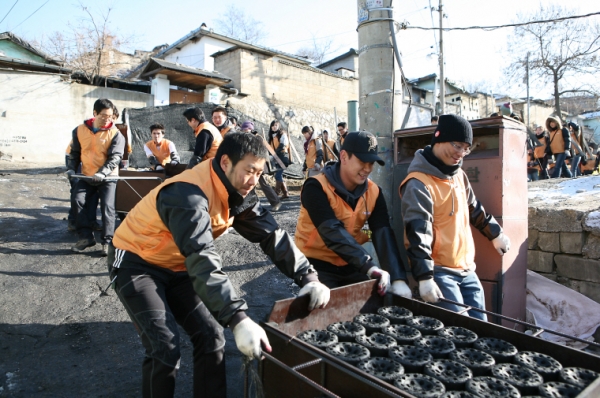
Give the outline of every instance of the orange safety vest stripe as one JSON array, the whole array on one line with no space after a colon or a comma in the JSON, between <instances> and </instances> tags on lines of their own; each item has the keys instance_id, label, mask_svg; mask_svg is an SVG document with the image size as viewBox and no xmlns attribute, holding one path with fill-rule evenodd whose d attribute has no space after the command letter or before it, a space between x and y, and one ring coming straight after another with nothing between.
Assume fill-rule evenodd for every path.
<instances>
[{"instance_id":1,"label":"orange safety vest stripe","mask_svg":"<svg viewBox=\"0 0 600 398\"><path fill-rule=\"evenodd\" d=\"M97 173L99 169L103 166L108 158L108 150L114 137L118 133L118 129L114 127L107 130L101 130L95 133L83 124L77 127L77 135L81 148L81 152L82 174L88 176L92 176ZM110 174L113 175L118 175L118 166Z\"/></svg>"},{"instance_id":2,"label":"orange safety vest stripe","mask_svg":"<svg viewBox=\"0 0 600 398\"><path fill-rule=\"evenodd\" d=\"M360 198L354 210L340 197L335 192L335 188L329 182L324 174L313 177L320 182L337 219L343 223L345 228L360 245L368 241L368 236L362 232L362 229L373 210L379 193L379 187L370 180L367 180L368 184L368 188L364 195ZM348 263L326 246L311 219L305 207L301 206L300 212L295 233L295 244L306 257L315 258L328 262L337 266L344 266Z\"/></svg>"},{"instance_id":3,"label":"orange safety vest stripe","mask_svg":"<svg viewBox=\"0 0 600 398\"><path fill-rule=\"evenodd\" d=\"M314 139L309 142L306 157L306 165L308 169L313 168L315 164L317 151L316 144L315 140Z\"/></svg>"},{"instance_id":4,"label":"orange safety vest stripe","mask_svg":"<svg viewBox=\"0 0 600 398\"><path fill-rule=\"evenodd\" d=\"M231 130L231 127L229 126L227 126L223 128L220 132L221 136L224 138L227 133Z\"/></svg>"},{"instance_id":5,"label":"orange safety vest stripe","mask_svg":"<svg viewBox=\"0 0 600 398\"><path fill-rule=\"evenodd\" d=\"M440 179L424 173L416 172L409 173L400 186L402 186L411 179L417 179L423 183L431 196L433 201L433 244L431 256L435 265L451 268L466 269L475 269L474 259L475 253L475 248L470 226L466 187L464 181L465 176L462 168L458 174L449 179ZM409 243L405 233L404 245L408 249Z\"/></svg>"},{"instance_id":6,"label":"orange safety vest stripe","mask_svg":"<svg viewBox=\"0 0 600 398\"><path fill-rule=\"evenodd\" d=\"M175 242L171 233L160 217L156 207L156 200L161 189L170 184L177 182L183 182L198 186L207 197L213 237L215 239L226 231L233 223L233 217L229 217L228 191L212 167L212 161L199 163L200 164L166 181L146 195L131 211L116 231L113 240L113 245L117 248L134 253L149 263L175 271L186 271L185 258L181 253Z\"/></svg>"},{"instance_id":7,"label":"orange safety vest stripe","mask_svg":"<svg viewBox=\"0 0 600 398\"><path fill-rule=\"evenodd\" d=\"M158 163L164 166L171 161L169 145L171 143L168 139L163 139L157 148L153 140L147 141L146 145L157 159Z\"/></svg>"}]
</instances>

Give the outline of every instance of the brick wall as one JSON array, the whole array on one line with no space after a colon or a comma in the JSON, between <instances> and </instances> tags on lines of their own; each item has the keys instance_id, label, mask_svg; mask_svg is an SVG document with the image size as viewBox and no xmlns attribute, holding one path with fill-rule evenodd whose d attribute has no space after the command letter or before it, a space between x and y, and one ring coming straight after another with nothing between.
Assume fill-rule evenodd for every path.
<instances>
[{"instance_id":1,"label":"brick wall","mask_svg":"<svg viewBox=\"0 0 600 398\"><path fill-rule=\"evenodd\" d=\"M600 217L600 213L595 211L580 211L572 209L538 209L529 207L528 268L570 288L600 303L600 228L595 225Z\"/></svg>"}]
</instances>

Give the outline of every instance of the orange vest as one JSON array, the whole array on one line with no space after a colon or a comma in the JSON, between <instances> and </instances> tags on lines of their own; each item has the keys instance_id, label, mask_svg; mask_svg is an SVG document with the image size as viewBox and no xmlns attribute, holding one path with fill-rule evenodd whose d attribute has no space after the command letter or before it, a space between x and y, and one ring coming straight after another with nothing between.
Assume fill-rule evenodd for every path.
<instances>
[{"instance_id":1,"label":"orange vest","mask_svg":"<svg viewBox=\"0 0 600 398\"><path fill-rule=\"evenodd\" d=\"M147 141L146 145L157 159L158 163L164 166L171 161L169 145L171 143L168 139L163 139L157 148L153 140Z\"/></svg>"},{"instance_id":2,"label":"orange vest","mask_svg":"<svg viewBox=\"0 0 600 398\"><path fill-rule=\"evenodd\" d=\"M177 272L186 271L185 258L176 244L171 233L160 217L156 208L156 201L160 190L166 186L175 182L184 182L198 186L207 197L213 237L215 239L226 231L233 224L233 217L229 217L228 193L225 186L213 169L212 161L204 162L169 179L148 193L131 211L116 231L113 240L113 245L117 248L134 253L149 263Z\"/></svg>"},{"instance_id":3,"label":"orange vest","mask_svg":"<svg viewBox=\"0 0 600 398\"><path fill-rule=\"evenodd\" d=\"M316 159L317 154L316 141L317 140L313 139L309 142L306 157L306 165L309 169L314 167Z\"/></svg>"},{"instance_id":4,"label":"orange vest","mask_svg":"<svg viewBox=\"0 0 600 398\"><path fill-rule=\"evenodd\" d=\"M273 149L275 150L279 147L280 143L280 142L276 135L274 136L273 137ZM288 153L289 151L289 145L285 145L287 146L284 146L284 150L283 151L284 153Z\"/></svg>"},{"instance_id":5,"label":"orange vest","mask_svg":"<svg viewBox=\"0 0 600 398\"><path fill-rule=\"evenodd\" d=\"M401 186L411 179L417 179L424 184L432 198L434 206L433 211L433 243L431 256L435 265L451 268L468 269L475 269L474 259L475 248L470 226L466 187L464 183L464 174L462 170L450 179L440 179L424 173L416 172L410 173L401 184ZM405 232L404 244L408 250L409 244Z\"/></svg>"},{"instance_id":6,"label":"orange vest","mask_svg":"<svg viewBox=\"0 0 600 398\"><path fill-rule=\"evenodd\" d=\"M534 156L536 159L540 159L544 157L545 155L546 146L547 146L546 138L545 136L541 138L538 138L538 141L543 145L534 148Z\"/></svg>"},{"instance_id":7,"label":"orange vest","mask_svg":"<svg viewBox=\"0 0 600 398\"><path fill-rule=\"evenodd\" d=\"M229 126L227 126L222 129L221 129L220 133L223 138L224 138L224 137L231 129L231 127Z\"/></svg>"},{"instance_id":8,"label":"orange vest","mask_svg":"<svg viewBox=\"0 0 600 398\"><path fill-rule=\"evenodd\" d=\"M213 137L213 141L211 147L207 153L206 153L202 159L203 161L211 158L215 157L218 148L223 139L223 137L219 131L215 126L208 122L204 122L198 126L194 133L195 137L197 137L199 133L203 130L208 130Z\"/></svg>"},{"instance_id":9,"label":"orange vest","mask_svg":"<svg viewBox=\"0 0 600 398\"><path fill-rule=\"evenodd\" d=\"M550 137L550 142L551 150L553 154L557 154L564 153L565 151L565 144L561 129L557 129L556 131L552 132L549 133Z\"/></svg>"},{"instance_id":10,"label":"orange vest","mask_svg":"<svg viewBox=\"0 0 600 398\"><path fill-rule=\"evenodd\" d=\"M335 160L334 153L335 141L331 139L330 139L326 141L326 145L332 150L330 151L326 148L323 149L325 162L326 161L331 160Z\"/></svg>"},{"instance_id":11,"label":"orange vest","mask_svg":"<svg viewBox=\"0 0 600 398\"><path fill-rule=\"evenodd\" d=\"M595 166L595 164L596 156L588 153L587 157L587 161L585 165L584 166L582 162L579 163L581 170L581 171L594 170Z\"/></svg>"},{"instance_id":12,"label":"orange vest","mask_svg":"<svg viewBox=\"0 0 600 398\"><path fill-rule=\"evenodd\" d=\"M108 150L114 137L120 131L114 127L107 130L103 130L99 131L94 134L84 123L77 128L77 135L81 148L81 152L82 174L88 176L92 176L97 173L99 169L103 166L108 158ZM110 175L118 175L118 167L115 167Z\"/></svg>"},{"instance_id":13,"label":"orange vest","mask_svg":"<svg viewBox=\"0 0 600 398\"><path fill-rule=\"evenodd\" d=\"M368 184L368 188L364 195L360 198L354 210L341 198L334 192L335 188L329 182L323 173L314 177L320 182L337 219L343 223L345 228L360 245L368 241L368 236L362 232L362 229L373 210L379 193L379 187L370 180L367 180ZM307 211L302 205L300 211L295 234L295 244L306 257L314 258L328 262L337 266L344 266L348 264L334 252L327 247L320 236Z\"/></svg>"}]
</instances>

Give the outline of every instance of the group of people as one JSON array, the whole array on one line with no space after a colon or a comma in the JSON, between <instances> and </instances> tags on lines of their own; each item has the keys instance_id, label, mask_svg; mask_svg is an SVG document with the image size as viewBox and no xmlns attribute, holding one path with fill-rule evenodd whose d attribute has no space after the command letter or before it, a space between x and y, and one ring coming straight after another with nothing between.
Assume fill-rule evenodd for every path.
<instances>
[{"instance_id":1,"label":"group of people","mask_svg":"<svg viewBox=\"0 0 600 398\"><path fill-rule=\"evenodd\" d=\"M528 181L534 181L542 179L565 177L570 178L593 173L598 167L598 158L597 148L592 144L588 145L578 124L570 122L563 126L560 119L552 116L545 121L545 129L541 126L536 126L535 133L538 143L535 144L529 139L529 161L527 165L527 175Z\"/></svg>"},{"instance_id":2,"label":"group of people","mask_svg":"<svg viewBox=\"0 0 600 398\"><path fill-rule=\"evenodd\" d=\"M268 166L270 148L284 164L289 164L289 137L274 120L267 139L256 133L252 121L243 122L239 132L225 113L216 108L210 125L199 108L192 108L183 112L196 137L193 166L169 179L146 195L130 212L113 234L109 220L105 220L102 238L107 244L109 273L116 292L138 332L146 352L142 367L142 396L172 397L180 361L179 324L193 343L194 395L226 397L224 327L231 328L238 349L248 357L259 358L262 351L271 351L266 332L247 315L248 304L239 297L223 266L213 241L231 227L247 240L258 243L280 271L300 285L299 296L309 296L308 311L326 307L331 289L375 278L378 294L392 293L410 299L413 293L407 282L408 265L402 263L382 189L369 178L375 164L386 166L379 154L377 138L369 132L349 132L345 123L338 124L339 142L325 133L317 135L311 126L304 127L307 178L300 193L300 210L294 237L279 227L270 212L262 206L254 190ZM417 151L399 191L410 268L423 300L457 311L456 306L439 300L445 298L484 309L483 288L475 273L474 246L470 224L490 240L501 256L511 245L500 226L476 198L461 165L473 142L471 125L458 115L441 115L430 145ZM68 173L73 174L80 163L90 191L99 191L105 197L110 188L101 188L117 168L124 149L124 139L112 124L112 103L99 99L94 107L94 118L75 129ZM157 166L179 161L174 147L162 143L164 126L153 124L147 153L150 163ZM281 174L276 175L277 189L289 195ZM364 246L371 238L378 262ZM467 315L485 319L485 314L471 310ZM88 219L83 211L77 227ZM88 188L78 188L88 196Z\"/></svg>"}]
</instances>

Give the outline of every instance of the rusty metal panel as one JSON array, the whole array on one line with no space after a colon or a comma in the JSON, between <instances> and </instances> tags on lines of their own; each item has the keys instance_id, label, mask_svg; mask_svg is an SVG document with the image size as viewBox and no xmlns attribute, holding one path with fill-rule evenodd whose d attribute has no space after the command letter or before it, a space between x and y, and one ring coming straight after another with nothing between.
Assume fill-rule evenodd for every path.
<instances>
[{"instance_id":1,"label":"rusty metal panel","mask_svg":"<svg viewBox=\"0 0 600 398\"><path fill-rule=\"evenodd\" d=\"M452 312L420 301L389 295L384 298L377 295L375 288L376 281L368 281L331 290L331 299L326 309L319 309L312 312L307 312L308 296L277 301L274 305L268 323L261 323L267 334L273 350L271 355L291 367L317 360L322 362L302 369L301 374L335 394L345 397L386 397L395 396L408 397L412 396L328 354L324 351L296 339L295 336L302 331L312 329L324 329L331 323L349 320L359 313L374 312L382 305L397 305L408 309L416 315L430 316L439 320L446 326L459 326L471 330L481 337L490 337L502 339L516 346L519 351L533 351L547 354L559 361L564 367L581 367L600 372L600 357L527 335L508 328ZM261 376L266 397L294 397L320 396L315 393L315 388L264 360L262 364L263 370ZM577 398L588 398L600 396L600 380L587 387Z\"/></svg>"},{"instance_id":2,"label":"rusty metal panel","mask_svg":"<svg viewBox=\"0 0 600 398\"><path fill-rule=\"evenodd\" d=\"M122 213L127 213L148 193L162 182L165 178L165 174L162 172L148 172L142 171L120 170L119 177L156 177L162 180L119 180L117 183L115 203L115 211Z\"/></svg>"}]
</instances>

